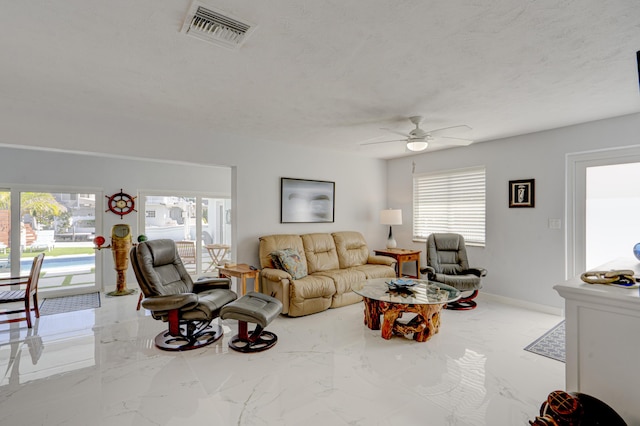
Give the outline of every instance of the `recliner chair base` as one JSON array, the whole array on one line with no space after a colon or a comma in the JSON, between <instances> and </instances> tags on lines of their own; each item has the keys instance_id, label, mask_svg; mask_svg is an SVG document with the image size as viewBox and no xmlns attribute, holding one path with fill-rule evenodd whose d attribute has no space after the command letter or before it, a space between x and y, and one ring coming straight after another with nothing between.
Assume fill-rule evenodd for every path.
<instances>
[{"instance_id":1,"label":"recliner chair base","mask_svg":"<svg viewBox=\"0 0 640 426\"><path fill-rule=\"evenodd\" d=\"M266 350L274 346L277 342L277 336L273 333L263 329L282 312L282 304L277 298L260 293L252 292L239 299L224 306L221 310L220 316L223 320L228 319L233 319L238 321L238 334L233 337L229 342L229 347L234 350L245 353L258 352ZM248 326L248 321L256 324L255 328L249 335Z\"/></svg>"},{"instance_id":2,"label":"recliner chair base","mask_svg":"<svg viewBox=\"0 0 640 426\"><path fill-rule=\"evenodd\" d=\"M478 294L478 290L474 290L472 294L466 297L462 297L458 300L454 302L449 303L446 305L446 309L453 310L471 310L477 308L477 303L473 300Z\"/></svg>"},{"instance_id":3,"label":"recliner chair base","mask_svg":"<svg viewBox=\"0 0 640 426\"><path fill-rule=\"evenodd\" d=\"M223 335L223 331L221 325L213 324L189 336L183 332L184 324L180 329L180 334L176 335L172 335L169 331L165 331L159 334L155 337L155 345L160 349L170 351L183 351L197 349L211 344L220 339Z\"/></svg>"},{"instance_id":4,"label":"recliner chair base","mask_svg":"<svg viewBox=\"0 0 640 426\"><path fill-rule=\"evenodd\" d=\"M265 330L258 324L249 336L247 323L243 321L238 321L238 325L239 331L237 335L233 336L229 343L229 347L234 350L245 353L258 352L269 349L277 343L277 337L274 333Z\"/></svg>"}]
</instances>

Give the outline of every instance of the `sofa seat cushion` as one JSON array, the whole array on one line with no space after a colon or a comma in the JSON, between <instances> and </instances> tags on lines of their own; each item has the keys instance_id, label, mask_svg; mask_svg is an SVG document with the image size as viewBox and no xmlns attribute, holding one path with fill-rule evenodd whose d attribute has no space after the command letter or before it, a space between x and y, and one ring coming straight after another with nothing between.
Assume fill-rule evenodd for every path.
<instances>
[{"instance_id":1,"label":"sofa seat cushion","mask_svg":"<svg viewBox=\"0 0 640 426\"><path fill-rule=\"evenodd\" d=\"M368 264L354 267L353 269L363 272L365 274L367 279L380 278L396 278L395 268L385 265L380 265Z\"/></svg>"},{"instance_id":2,"label":"sofa seat cushion","mask_svg":"<svg viewBox=\"0 0 640 426\"><path fill-rule=\"evenodd\" d=\"M334 240L331 234L323 233L315 233L311 234L306 234L301 236L303 242L305 254L307 261L308 269L308 273L312 274L316 272L337 269L340 267L338 257Z\"/></svg>"},{"instance_id":3,"label":"sofa seat cushion","mask_svg":"<svg viewBox=\"0 0 640 426\"><path fill-rule=\"evenodd\" d=\"M182 313L182 318L188 320L202 320L213 317L218 316L221 308L237 299L237 294L231 290L221 289L216 289L203 292L198 294L198 304L195 309Z\"/></svg>"},{"instance_id":4,"label":"sofa seat cushion","mask_svg":"<svg viewBox=\"0 0 640 426\"><path fill-rule=\"evenodd\" d=\"M444 274L436 273L432 281L435 281L449 285L458 289L462 291L469 291L476 290L481 288L481 278L477 276L472 274L456 275L448 275Z\"/></svg>"},{"instance_id":5,"label":"sofa seat cushion","mask_svg":"<svg viewBox=\"0 0 640 426\"><path fill-rule=\"evenodd\" d=\"M313 275L316 276L323 276L332 279L335 286L336 294L343 294L352 291L352 287L354 284L363 282L367 278L365 273L354 268L349 268L347 269L340 269L318 272Z\"/></svg>"},{"instance_id":6,"label":"sofa seat cushion","mask_svg":"<svg viewBox=\"0 0 640 426\"><path fill-rule=\"evenodd\" d=\"M309 299L321 297L332 297L336 291L334 283L332 279L328 277L315 275L308 275L301 279L292 281L290 287L290 297L292 300L297 299Z\"/></svg>"},{"instance_id":7,"label":"sofa seat cushion","mask_svg":"<svg viewBox=\"0 0 640 426\"><path fill-rule=\"evenodd\" d=\"M274 263L277 267L289 273L293 279L300 279L307 276L307 266L306 262L300 253L296 249L289 248L282 250L277 250L271 253L272 258Z\"/></svg>"}]
</instances>

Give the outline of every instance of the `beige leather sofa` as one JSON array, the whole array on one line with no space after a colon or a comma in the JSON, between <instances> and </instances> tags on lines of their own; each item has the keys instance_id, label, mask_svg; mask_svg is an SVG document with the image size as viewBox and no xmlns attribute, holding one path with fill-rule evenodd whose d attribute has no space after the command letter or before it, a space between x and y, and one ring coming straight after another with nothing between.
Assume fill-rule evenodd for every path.
<instances>
[{"instance_id":1,"label":"beige leather sofa","mask_svg":"<svg viewBox=\"0 0 640 426\"><path fill-rule=\"evenodd\" d=\"M260 237L259 253L261 266L261 291L278 299L284 304L282 313L294 317L316 313L329 309L359 302L363 299L352 291L352 285L359 283L371 278L395 277L395 258L372 255L361 233L348 232L316 233L300 235L272 235ZM274 263L272 254L285 249L294 249L300 254L301 262L306 262L307 275L296 279L285 270L278 269Z\"/></svg>"}]
</instances>

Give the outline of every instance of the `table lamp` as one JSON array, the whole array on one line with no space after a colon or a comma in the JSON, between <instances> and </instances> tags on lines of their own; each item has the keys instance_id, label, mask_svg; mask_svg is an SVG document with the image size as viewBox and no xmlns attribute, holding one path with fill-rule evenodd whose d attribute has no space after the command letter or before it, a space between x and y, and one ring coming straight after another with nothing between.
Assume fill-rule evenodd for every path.
<instances>
[{"instance_id":1,"label":"table lamp","mask_svg":"<svg viewBox=\"0 0 640 426\"><path fill-rule=\"evenodd\" d=\"M397 245L395 240L392 234L392 225L402 225L402 209L387 209L380 212L380 224L385 225L389 225L389 233L387 241L387 248L395 248Z\"/></svg>"}]
</instances>

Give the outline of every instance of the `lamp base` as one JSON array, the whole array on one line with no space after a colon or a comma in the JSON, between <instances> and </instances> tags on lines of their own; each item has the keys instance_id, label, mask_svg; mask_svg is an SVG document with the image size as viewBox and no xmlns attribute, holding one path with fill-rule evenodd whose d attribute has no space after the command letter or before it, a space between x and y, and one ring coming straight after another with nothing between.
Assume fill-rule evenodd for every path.
<instances>
[{"instance_id":1,"label":"lamp base","mask_svg":"<svg viewBox=\"0 0 640 426\"><path fill-rule=\"evenodd\" d=\"M396 248L397 246L396 240L394 238L392 234L392 228L390 225L389 229L389 233L387 241L386 247L390 249L392 248Z\"/></svg>"}]
</instances>

